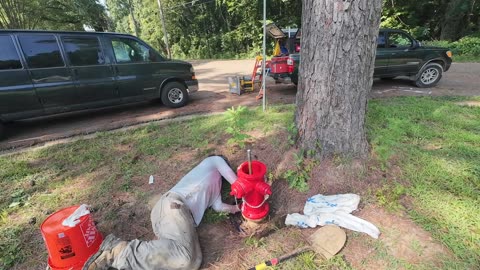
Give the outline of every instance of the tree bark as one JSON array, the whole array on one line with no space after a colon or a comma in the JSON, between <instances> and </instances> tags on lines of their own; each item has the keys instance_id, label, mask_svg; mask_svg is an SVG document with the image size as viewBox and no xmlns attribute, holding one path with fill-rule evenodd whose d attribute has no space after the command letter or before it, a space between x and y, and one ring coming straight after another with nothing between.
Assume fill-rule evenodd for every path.
<instances>
[{"instance_id":1,"label":"tree bark","mask_svg":"<svg viewBox=\"0 0 480 270\"><path fill-rule=\"evenodd\" d=\"M365 132L365 119L367 103L367 98L373 82L373 75L376 50L376 41L379 29L382 0L304 0L303 5L301 57L299 88L297 94L296 124L298 129L298 145L304 150L314 150L318 157L328 157L339 154L355 157L365 157L368 153L368 145Z\"/></svg>"}]
</instances>

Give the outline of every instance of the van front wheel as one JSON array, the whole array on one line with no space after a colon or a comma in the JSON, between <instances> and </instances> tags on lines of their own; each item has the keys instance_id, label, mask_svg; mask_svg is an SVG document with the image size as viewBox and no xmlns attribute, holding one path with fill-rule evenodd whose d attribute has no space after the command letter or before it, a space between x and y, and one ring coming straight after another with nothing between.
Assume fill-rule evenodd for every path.
<instances>
[{"instance_id":1,"label":"van front wheel","mask_svg":"<svg viewBox=\"0 0 480 270\"><path fill-rule=\"evenodd\" d=\"M178 108L184 106L188 101L188 93L184 85L178 82L170 82L165 85L162 89L161 96L162 103L168 107L173 108Z\"/></svg>"}]
</instances>

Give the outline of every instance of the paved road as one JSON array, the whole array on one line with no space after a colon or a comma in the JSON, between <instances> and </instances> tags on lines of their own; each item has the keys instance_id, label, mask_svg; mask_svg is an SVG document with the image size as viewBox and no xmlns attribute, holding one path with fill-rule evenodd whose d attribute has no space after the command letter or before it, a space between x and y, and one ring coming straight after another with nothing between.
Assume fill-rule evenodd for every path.
<instances>
[{"instance_id":1,"label":"paved road","mask_svg":"<svg viewBox=\"0 0 480 270\"><path fill-rule=\"evenodd\" d=\"M200 91L192 95L190 104L182 108L176 109L170 109L157 102L147 102L131 105L85 112L64 114L62 115L15 122L7 126L6 138L0 144L0 150L30 146L62 138L104 130L110 130L141 123L171 118L183 115L222 111L232 106L242 105L249 106L261 105L261 101L255 99L256 92L239 96L233 95L228 92L227 77L235 75L247 75L251 73L253 62L249 60L234 60L232 61L193 61L200 83ZM464 64L453 64L451 70L445 74L443 79L437 87L429 89L421 89L413 87L410 81L401 78L390 81L375 80L372 91L370 96L377 98L404 95L480 95L479 79L480 75L480 63L466 63ZM276 85L270 80L268 86L268 103L294 103L296 90L293 85Z\"/></svg>"}]
</instances>

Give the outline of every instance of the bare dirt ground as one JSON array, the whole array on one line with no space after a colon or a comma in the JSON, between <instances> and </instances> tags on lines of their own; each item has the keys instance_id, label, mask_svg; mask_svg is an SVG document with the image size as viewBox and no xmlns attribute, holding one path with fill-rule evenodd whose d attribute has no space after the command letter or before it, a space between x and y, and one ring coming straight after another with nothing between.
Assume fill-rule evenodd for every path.
<instances>
[{"instance_id":1,"label":"bare dirt ground","mask_svg":"<svg viewBox=\"0 0 480 270\"><path fill-rule=\"evenodd\" d=\"M193 61L200 83L200 91L192 95L190 104L180 109L170 109L157 102L149 102L84 112L71 113L55 116L14 122L7 126L6 138L0 144L0 150L26 147L62 138L119 128L147 122L177 117L183 115L224 111L228 107L241 105L250 106L262 105L261 101L255 99L256 93L250 93L239 96L228 93L227 77L237 75L250 75L253 64L253 60L212 61L206 60L203 61ZM480 95L480 88L478 84L478 77L480 73L480 63L454 63L450 71L446 73L437 87L429 89L422 89L414 87L405 77L389 81L375 80L371 94L371 98L378 98L405 95L462 95L469 96ZM296 89L294 85L275 85L274 81L268 80L268 104L293 103L295 99Z\"/></svg>"},{"instance_id":2,"label":"bare dirt ground","mask_svg":"<svg viewBox=\"0 0 480 270\"><path fill-rule=\"evenodd\" d=\"M344 258L345 262L354 269L432 269L442 267L442 260L452 256L448 249L436 240L427 232L413 222L403 210L390 212L370 201L369 192L378 188L389 179L397 181L396 171L384 172L376 168L375 164L363 164L358 162L344 163L327 160L314 167L309 184L309 192L304 193L288 188L287 182L281 179L281 173L293 167L295 150L287 145L281 147L271 143L270 136L258 136L248 146L255 149L254 158L265 162L274 180L272 186L273 195L270 199L271 210L268 221L259 226L259 230L246 233L239 233L231 222L233 218L215 223L202 222L198 228L203 257L202 269L247 269L263 261L292 251L300 246L307 245L306 239L317 229L300 229L292 227L285 227L284 222L285 215L289 213L301 212L307 198L316 194L328 195L354 192L363 197L360 206L353 214L375 224L381 231L380 239L374 239L365 234L347 231L347 242L339 255ZM118 209L119 219L108 222L103 222L106 218L100 213L95 213L95 220L101 221L97 224L101 232L111 232L124 239L153 239L149 221L149 207L127 192L112 194L112 198L99 198L98 203L110 204ZM165 192L172 183L165 183L166 179L179 179L198 158L191 155L186 155L184 151L178 151L168 163L159 162L158 174L153 175L159 180L152 186L146 184L147 176L135 177L133 185L139 187L149 199L150 208L160 195L159 191ZM246 160L244 150L225 145L217 145L210 154L222 154L228 157L234 168ZM300 269L290 261L283 263L280 269ZM286 131L272 135L282 141L286 141L288 136ZM324 269L342 269L337 267L327 267ZM118 220L129 221L119 223ZM170 168L173 163L176 168ZM237 213L236 219L241 219Z\"/></svg>"}]
</instances>

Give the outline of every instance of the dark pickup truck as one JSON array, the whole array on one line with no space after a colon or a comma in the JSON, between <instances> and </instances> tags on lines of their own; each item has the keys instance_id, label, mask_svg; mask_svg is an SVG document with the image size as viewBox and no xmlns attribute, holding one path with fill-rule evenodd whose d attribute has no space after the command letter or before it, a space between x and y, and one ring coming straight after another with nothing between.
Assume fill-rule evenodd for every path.
<instances>
[{"instance_id":1,"label":"dark pickup truck","mask_svg":"<svg viewBox=\"0 0 480 270\"><path fill-rule=\"evenodd\" d=\"M408 76L414 82L417 87L433 87L440 81L443 72L449 71L452 61L452 52L445 48L423 46L416 40L404 31L391 29L380 29L379 36L377 42L377 51L376 55L374 76L375 78L390 79L400 76ZM277 80L283 80L288 77L294 84L298 84L298 69L300 62L300 53L289 54L289 64L293 63L295 67L291 73L270 73L269 75ZM274 67L270 70L280 70ZM275 65L274 60L271 65Z\"/></svg>"}]
</instances>

